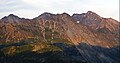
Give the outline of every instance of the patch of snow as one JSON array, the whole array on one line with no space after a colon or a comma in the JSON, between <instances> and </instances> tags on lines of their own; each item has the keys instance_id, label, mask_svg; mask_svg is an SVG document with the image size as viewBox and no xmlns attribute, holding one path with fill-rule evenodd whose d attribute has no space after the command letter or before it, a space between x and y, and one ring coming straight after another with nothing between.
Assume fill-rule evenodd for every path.
<instances>
[{"instance_id":1,"label":"patch of snow","mask_svg":"<svg viewBox=\"0 0 120 63\"><path fill-rule=\"evenodd\" d=\"M80 21L77 21L77 23L80 23Z\"/></svg>"}]
</instances>

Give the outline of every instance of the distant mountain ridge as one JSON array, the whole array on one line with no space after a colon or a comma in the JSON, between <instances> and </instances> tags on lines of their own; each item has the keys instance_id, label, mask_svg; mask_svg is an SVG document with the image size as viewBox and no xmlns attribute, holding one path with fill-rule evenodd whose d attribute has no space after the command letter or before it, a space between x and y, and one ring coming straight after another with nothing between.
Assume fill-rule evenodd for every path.
<instances>
[{"instance_id":1,"label":"distant mountain ridge","mask_svg":"<svg viewBox=\"0 0 120 63\"><path fill-rule=\"evenodd\" d=\"M66 13L58 14L53 14L46 12L32 19L19 18L19 17L12 14L9 15L0 19L0 44L3 45L10 44L23 43L23 45L17 46L12 45L5 47L3 47L2 52L8 51L10 53L5 53L8 54L12 53L10 54L18 53L17 48L26 47L30 47L30 51L35 52L44 52L44 50L42 49L41 51L41 48L45 48L48 44L48 49L46 50L51 51L62 51L60 50L66 51L61 53L67 54L66 55L62 55L66 57L67 55L70 56L69 60L70 59L72 58L76 59L77 56L75 56L74 53L69 53L74 55L69 55L67 53L72 50L76 51L80 54L77 59L81 61L79 58L82 57L81 59L86 61L95 63L101 61L102 63L109 62L107 63L114 62L119 62L118 59L114 59L116 58L115 56L111 57L111 55L105 55L108 53L105 51L107 47L108 51L109 49L109 53L114 55L113 53L118 51L120 51L119 50L115 48L115 50L112 54L111 49L112 48L113 48L112 50L113 52L114 47L118 47L119 49L119 35L120 28L119 22L111 18L104 18L100 16L94 12L90 11L86 12L88 13L77 14L73 14L71 17L70 15ZM93 51L97 55L92 58L92 53L90 52L88 53L84 51ZM101 55L97 52L100 51L101 51ZM19 52L23 51L24 50L20 50ZM63 47L58 47L61 45ZM67 50L67 46L68 48L70 50ZM90 46L90 50L88 49ZM28 51L29 48L26 50ZM49 48L52 48L52 50L50 49ZM98 58L95 60L93 59ZM86 44L84 44L81 43L85 43ZM106 59L108 61L105 61ZM40 45L42 44L43 46ZM83 46L85 45L86 47ZM25 49L24 51L26 51ZM103 53L103 57L102 55ZM102 61L103 59L104 61ZM24 45L25 43L25 46ZM97 48L99 49L96 49Z\"/></svg>"},{"instance_id":2,"label":"distant mountain ridge","mask_svg":"<svg viewBox=\"0 0 120 63\"><path fill-rule=\"evenodd\" d=\"M26 32L25 33L24 35L26 36L25 34L29 32L25 31L20 29L23 25L23 29L26 28L24 29L28 29L25 27L30 27L31 33L30 31L29 34L26 34L31 36L33 35L32 31L35 29L31 27L36 27L38 26L39 28L39 25L42 27L40 24L42 24L44 28L48 26L49 28L51 25L51 28L53 23L56 27L60 27L57 31L60 29L61 30L65 31L65 33L70 33L71 33L77 36L77 33L81 33L86 27L87 31L85 30L86 32L91 33L91 37L92 35L93 34L98 35L102 33L109 33L105 35L109 35L107 36L111 35L111 36L115 35L117 37L119 36L117 35L119 32L119 22L111 18L103 18L98 15L95 13L91 11L86 12L88 13L78 14L73 14L73 16L70 16L70 15L66 13L60 14L53 14L46 12L37 17L33 19L27 19L19 18L19 17L12 14L11 14L8 16L2 18L1 20L2 24L0 22L2 28L2 25L6 26L6 28L7 28L8 25L9 27L13 29L11 29L9 30L15 29L19 28L17 29L21 30L21 31L16 30L17 31L21 33L22 33ZM70 30L72 31L70 32L68 31L66 32L66 29L70 28L68 27L74 28ZM81 41L79 35L78 38L79 39L75 38L75 36L74 37L76 40L75 41L79 42L77 41ZM76 21L80 21L80 23L78 24L76 24ZM38 29L35 28L36 31L38 31L37 33L39 32ZM79 31L78 32L79 28L82 30L81 32ZM5 30L7 31L4 33L7 33L9 29L8 29ZM69 39L71 42L71 39L69 35ZM90 32L94 30L95 30L94 32ZM13 36L15 34L13 31ZM74 29L75 27L77 29ZM2 32L4 30L3 28ZM67 34L66 38L68 36ZM20 27L17 26L19 25ZM117 40L119 39L114 39ZM14 30L12 30L14 31L16 31ZM112 34L113 32L114 34ZM94 39L96 39L95 37ZM90 30L91 29L93 30ZM11 32L12 34L12 31ZM83 33L84 34L84 31ZM96 33L97 31L97 34ZM86 39L86 36L85 37Z\"/></svg>"}]
</instances>

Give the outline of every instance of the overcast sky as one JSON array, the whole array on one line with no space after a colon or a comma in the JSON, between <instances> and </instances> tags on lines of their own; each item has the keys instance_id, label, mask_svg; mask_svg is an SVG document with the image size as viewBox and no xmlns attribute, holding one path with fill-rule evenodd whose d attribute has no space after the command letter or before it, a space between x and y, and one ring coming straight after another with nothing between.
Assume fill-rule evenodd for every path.
<instances>
[{"instance_id":1,"label":"overcast sky","mask_svg":"<svg viewBox=\"0 0 120 63\"><path fill-rule=\"evenodd\" d=\"M108 18L111 17L117 20L119 20L119 0L0 0L0 18L3 18L1 17L6 16L10 14L14 14L20 17L28 18L32 18L36 17L42 13L47 12L54 13L54 14L58 13L62 13L65 12L71 15L74 13L85 13L90 10L100 15L100 16Z\"/></svg>"}]
</instances>

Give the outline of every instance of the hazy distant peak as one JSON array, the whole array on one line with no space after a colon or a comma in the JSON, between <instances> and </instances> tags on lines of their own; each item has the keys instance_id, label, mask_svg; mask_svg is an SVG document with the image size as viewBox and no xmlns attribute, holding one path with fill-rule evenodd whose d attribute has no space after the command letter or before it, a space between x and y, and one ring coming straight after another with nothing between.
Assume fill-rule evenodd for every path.
<instances>
[{"instance_id":1,"label":"hazy distant peak","mask_svg":"<svg viewBox=\"0 0 120 63\"><path fill-rule=\"evenodd\" d=\"M91 16L101 17L96 13L91 11L90 12L89 10L86 14L86 15Z\"/></svg>"},{"instance_id":2,"label":"hazy distant peak","mask_svg":"<svg viewBox=\"0 0 120 63\"><path fill-rule=\"evenodd\" d=\"M86 12L89 13L94 13L96 12L90 11Z\"/></svg>"},{"instance_id":3,"label":"hazy distant peak","mask_svg":"<svg viewBox=\"0 0 120 63\"><path fill-rule=\"evenodd\" d=\"M34 19L42 19L40 18L47 20L51 19L54 15L55 16L56 15L48 12L45 12L43 13Z\"/></svg>"},{"instance_id":4,"label":"hazy distant peak","mask_svg":"<svg viewBox=\"0 0 120 63\"><path fill-rule=\"evenodd\" d=\"M44 14L40 14L43 15L54 15L54 14L47 12L42 13Z\"/></svg>"},{"instance_id":5,"label":"hazy distant peak","mask_svg":"<svg viewBox=\"0 0 120 63\"><path fill-rule=\"evenodd\" d=\"M4 17L1 19L3 22L7 22L11 23L18 22L22 19L17 16L13 14L9 14L9 15Z\"/></svg>"},{"instance_id":6,"label":"hazy distant peak","mask_svg":"<svg viewBox=\"0 0 120 63\"><path fill-rule=\"evenodd\" d=\"M19 18L19 17L13 14L10 14L6 17L9 18Z\"/></svg>"},{"instance_id":7,"label":"hazy distant peak","mask_svg":"<svg viewBox=\"0 0 120 63\"><path fill-rule=\"evenodd\" d=\"M19 18L19 17L13 14L9 14L9 15L2 18L2 19L6 19L7 18L8 19Z\"/></svg>"},{"instance_id":8,"label":"hazy distant peak","mask_svg":"<svg viewBox=\"0 0 120 63\"><path fill-rule=\"evenodd\" d=\"M64 12L63 14L62 12L62 15L66 15L70 16L68 13Z\"/></svg>"},{"instance_id":9,"label":"hazy distant peak","mask_svg":"<svg viewBox=\"0 0 120 63\"><path fill-rule=\"evenodd\" d=\"M16 15L12 14L10 14L7 16L16 17Z\"/></svg>"}]
</instances>

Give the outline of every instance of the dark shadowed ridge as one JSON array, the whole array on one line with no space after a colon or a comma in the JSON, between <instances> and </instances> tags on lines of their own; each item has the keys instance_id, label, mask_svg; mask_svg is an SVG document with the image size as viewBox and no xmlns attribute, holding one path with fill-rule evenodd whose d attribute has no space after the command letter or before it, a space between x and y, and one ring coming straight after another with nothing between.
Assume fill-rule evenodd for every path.
<instances>
[{"instance_id":1,"label":"dark shadowed ridge","mask_svg":"<svg viewBox=\"0 0 120 63\"><path fill-rule=\"evenodd\" d=\"M68 45L61 43L55 43L57 44L53 44L53 45L62 49L64 51L48 52L42 53L38 53L30 51L25 51L18 54L18 53L11 56L8 56L4 55L2 51L0 51L0 57L3 57L1 58L0 59L0 61L4 63L5 62L14 63L18 62L16 63L33 63L31 62L37 63L41 62L50 63L70 63L68 62L73 63L71 62L78 63L119 63L120 60L119 59L120 50L119 49L120 47L118 46L110 48L105 48L97 46L94 46L83 43L81 43L78 45L77 46L81 52L79 54L78 51L75 47L76 46L73 46L69 47ZM14 46L13 44L12 46ZM17 46L16 44L15 46Z\"/></svg>"}]
</instances>

